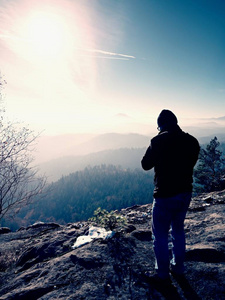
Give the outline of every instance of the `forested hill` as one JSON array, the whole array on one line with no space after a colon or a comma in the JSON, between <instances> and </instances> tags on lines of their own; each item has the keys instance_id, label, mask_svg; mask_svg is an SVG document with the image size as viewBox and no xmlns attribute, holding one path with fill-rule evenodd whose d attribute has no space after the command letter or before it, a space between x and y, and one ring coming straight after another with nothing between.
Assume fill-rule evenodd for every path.
<instances>
[{"instance_id":1,"label":"forested hill","mask_svg":"<svg viewBox=\"0 0 225 300\"><path fill-rule=\"evenodd\" d=\"M99 207L103 208L109 211L124 208L138 204L146 204L152 202L153 184L153 173L137 169L133 170L129 169L125 169L111 165L100 165L102 166L88 167L81 171L78 171L62 178L48 187L44 197L36 201L35 205L29 206L22 210L15 219L15 223L10 226L14 230L22 226L27 226L37 221L50 222L56 222L61 224L65 224L69 222L74 222L87 219L92 216L94 211Z\"/></svg>"},{"instance_id":2,"label":"forested hill","mask_svg":"<svg viewBox=\"0 0 225 300\"><path fill-rule=\"evenodd\" d=\"M124 168L128 168L132 169L141 168L141 164L140 161L144 154L147 148L121 148L119 149L111 149L85 155L71 156L67 156L52 160L51 160L40 165L40 171L45 174L48 178L48 182L56 181L62 177L83 169L88 166L94 166L103 164L108 165L122 166Z\"/></svg>"}]
</instances>

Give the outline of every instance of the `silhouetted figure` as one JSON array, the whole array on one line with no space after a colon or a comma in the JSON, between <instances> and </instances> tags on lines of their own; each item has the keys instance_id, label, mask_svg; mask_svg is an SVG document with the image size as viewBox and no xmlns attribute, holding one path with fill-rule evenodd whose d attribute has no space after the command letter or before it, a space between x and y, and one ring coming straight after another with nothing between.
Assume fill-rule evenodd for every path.
<instances>
[{"instance_id":1,"label":"silhouetted figure","mask_svg":"<svg viewBox=\"0 0 225 300\"><path fill-rule=\"evenodd\" d=\"M155 184L152 217L152 230L154 242L154 249L156 260L155 266L157 273L153 278L163 282L170 281L169 272L170 266L173 273L181 276L184 272L185 244L184 221L191 199L192 191L193 173L193 169L197 161L200 148L197 139L187 133L183 132L178 125L177 117L170 110L162 110L157 120L158 126L159 134L153 138L141 162L144 170L149 170L153 168L155 172L154 183ZM171 226L171 231L173 247L172 252L172 259L170 262L168 244L168 235Z\"/></svg>"}]
</instances>

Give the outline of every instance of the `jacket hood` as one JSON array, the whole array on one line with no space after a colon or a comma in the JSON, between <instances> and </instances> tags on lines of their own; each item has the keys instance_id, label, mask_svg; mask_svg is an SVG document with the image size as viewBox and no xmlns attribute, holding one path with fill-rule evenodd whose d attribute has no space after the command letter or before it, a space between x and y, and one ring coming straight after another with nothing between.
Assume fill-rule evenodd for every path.
<instances>
[{"instance_id":1,"label":"jacket hood","mask_svg":"<svg viewBox=\"0 0 225 300\"><path fill-rule=\"evenodd\" d=\"M172 128L177 126L178 121L177 118L173 112L169 110L163 109L165 110L162 110L158 117L157 122L158 126L160 129L160 131L168 130Z\"/></svg>"}]
</instances>

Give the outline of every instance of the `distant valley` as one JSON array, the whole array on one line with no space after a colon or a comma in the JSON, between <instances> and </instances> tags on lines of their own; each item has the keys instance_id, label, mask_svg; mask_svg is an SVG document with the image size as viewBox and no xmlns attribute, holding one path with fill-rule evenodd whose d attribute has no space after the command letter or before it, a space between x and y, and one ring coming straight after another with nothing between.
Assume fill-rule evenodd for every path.
<instances>
[{"instance_id":1,"label":"distant valley","mask_svg":"<svg viewBox=\"0 0 225 300\"><path fill-rule=\"evenodd\" d=\"M56 181L62 177L83 169L87 166L92 166L104 164L120 165L125 168L132 168L130 169L140 168L140 161L150 141L150 138L157 134L156 132L150 136L148 136L137 134L125 134L111 133L99 135L69 135L50 137L44 136L39 138L39 142L37 146L36 158L35 163L39 165L40 173L45 174L48 178L48 182ZM216 135L221 144L225 142L225 128L221 129L215 134L213 130L209 130L207 135L205 129L200 130L199 128L189 127L191 128L184 128L185 131L196 136L201 144L208 144L212 138Z\"/></svg>"},{"instance_id":2,"label":"distant valley","mask_svg":"<svg viewBox=\"0 0 225 300\"><path fill-rule=\"evenodd\" d=\"M120 165L125 168L132 168L130 169L140 168L140 161L150 140L150 138L146 136L137 134L124 134L111 133L107 134L92 136L85 141L79 143L79 136L75 135L52 137L41 137L40 140L39 145L37 145L37 153L36 162L39 166L40 172L46 174L49 182L58 180L61 177L85 168L87 166L92 166L104 164ZM45 159L43 159L43 153L45 153Z\"/></svg>"},{"instance_id":3,"label":"distant valley","mask_svg":"<svg viewBox=\"0 0 225 300\"><path fill-rule=\"evenodd\" d=\"M110 165L120 166L124 168L128 168L133 169L140 168L140 161L145 152L145 148L130 149L128 148L120 148L122 149L108 150L102 151L85 155L73 156L67 156L46 162L40 165L40 172L45 174L48 178L48 182L56 181L62 177L74 172L81 170L88 166L103 165L101 164Z\"/></svg>"}]
</instances>

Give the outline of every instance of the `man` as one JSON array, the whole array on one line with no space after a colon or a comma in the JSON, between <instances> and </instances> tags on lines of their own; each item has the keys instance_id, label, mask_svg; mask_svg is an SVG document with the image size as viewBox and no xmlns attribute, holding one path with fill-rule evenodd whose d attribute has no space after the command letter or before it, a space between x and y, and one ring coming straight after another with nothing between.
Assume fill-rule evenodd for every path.
<instances>
[{"instance_id":1,"label":"man","mask_svg":"<svg viewBox=\"0 0 225 300\"><path fill-rule=\"evenodd\" d=\"M170 278L169 275L170 268L174 275L182 275L184 271L185 245L184 220L191 200L193 176L193 169L197 161L200 148L197 140L192 136L182 131L178 125L177 117L169 110L162 110L157 120L158 126L159 134L153 138L141 162L143 169L147 171L153 168L155 173L154 182L155 186L154 193L154 198L152 214L152 229L154 244L154 249L156 261L155 267L157 272L154 278L163 282L168 282ZM168 244L168 235L171 226L172 243L173 245L172 254L172 259L170 262Z\"/></svg>"}]
</instances>

